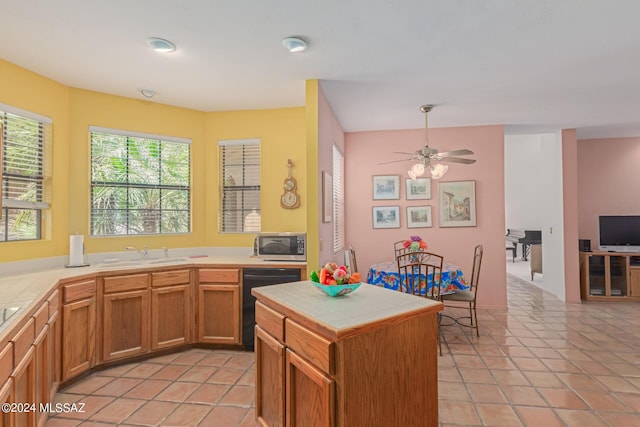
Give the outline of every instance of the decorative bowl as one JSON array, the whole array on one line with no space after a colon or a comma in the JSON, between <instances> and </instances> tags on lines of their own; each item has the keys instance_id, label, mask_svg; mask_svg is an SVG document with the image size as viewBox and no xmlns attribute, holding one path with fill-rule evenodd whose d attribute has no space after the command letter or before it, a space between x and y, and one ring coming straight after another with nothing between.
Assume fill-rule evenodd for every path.
<instances>
[{"instance_id":1,"label":"decorative bowl","mask_svg":"<svg viewBox=\"0 0 640 427\"><path fill-rule=\"evenodd\" d=\"M354 292L359 286L360 288L361 283L357 283L337 285L324 285L316 282L312 282L315 287L321 290L326 294L332 297L335 297L348 294Z\"/></svg>"}]
</instances>

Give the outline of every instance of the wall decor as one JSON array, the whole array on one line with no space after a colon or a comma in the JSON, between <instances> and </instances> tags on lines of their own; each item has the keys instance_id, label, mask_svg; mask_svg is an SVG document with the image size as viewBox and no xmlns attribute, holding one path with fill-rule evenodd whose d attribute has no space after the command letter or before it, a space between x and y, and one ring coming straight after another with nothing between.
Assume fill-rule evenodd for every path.
<instances>
[{"instance_id":1,"label":"wall decor","mask_svg":"<svg viewBox=\"0 0 640 427\"><path fill-rule=\"evenodd\" d=\"M399 186L399 175L373 175L373 200L388 200L399 199L399 195L400 191Z\"/></svg>"},{"instance_id":2,"label":"wall decor","mask_svg":"<svg viewBox=\"0 0 640 427\"><path fill-rule=\"evenodd\" d=\"M407 218L407 228L419 228L432 227L432 219L431 206L406 206Z\"/></svg>"},{"instance_id":3,"label":"wall decor","mask_svg":"<svg viewBox=\"0 0 640 427\"><path fill-rule=\"evenodd\" d=\"M406 200L422 200L431 199L431 178L422 178L410 179L408 178L405 180L406 184Z\"/></svg>"},{"instance_id":4,"label":"wall decor","mask_svg":"<svg viewBox=\"0 0 640 427\"><path fill-rule=\"evenodd\" d=\"M322 171L322 223L328 223L332 221L333 213L333 182L332 175L325 171Z\"/></svg>"},{"instance_id":5,"label":"wall decor","mask_svg":"<svg viewBox=\"0 0 640 427\"><path fill-rule=\"evenodd\" d=\"M476 226L476 210L475 187L475 180L470 181L462 181L438 182L438 194L440 208L439 213L439 227L472 227Z\"/></svg>"},{"instance_id":6,"label":"wall decor","mask_svg":"<svg viewBox=\"0 0 640 427\"><path fill-rule=\"evenodd\" d=\"M373 226L374 229L391 228L400 228L400 222L399 215L400 211L399 206L378 206L372 208L372 212Z\"/></svg>"}]
</instances>

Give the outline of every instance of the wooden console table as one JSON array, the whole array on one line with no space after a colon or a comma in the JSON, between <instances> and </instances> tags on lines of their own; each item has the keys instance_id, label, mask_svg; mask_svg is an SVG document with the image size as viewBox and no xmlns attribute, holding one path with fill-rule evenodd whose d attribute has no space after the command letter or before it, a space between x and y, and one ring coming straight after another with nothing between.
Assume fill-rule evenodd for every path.
<instances>
[{"instance_id":1,"label":"wooden console table","mask_svg":"<svg viewBox=\"0 0 640 427\"><path fill-rule=\"evenodd\" d=\"M640 301L640 253L612 252L592 251L594 252L580 252L580 274L581 298L590 301Z\"/></svg>"}]
</instances>

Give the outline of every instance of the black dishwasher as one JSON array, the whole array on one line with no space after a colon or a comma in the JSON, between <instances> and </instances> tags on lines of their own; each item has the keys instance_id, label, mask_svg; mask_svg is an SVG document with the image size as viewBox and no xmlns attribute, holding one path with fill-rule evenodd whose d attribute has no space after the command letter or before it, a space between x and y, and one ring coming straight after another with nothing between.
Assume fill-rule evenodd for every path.
<instances>
[{"instance_id":1,"label":"black dishwasher","mask_svg":"<svg viewBox=\"0 0 640 427\"><path fill-rule=\"evenodd\" d=\"M301 280L301 270L297 268L243 268L242 320L242 342L245 349L253 351L254 347L255 307L256 298L251 294L251 290L256 287L299 281Z\"/></svg>"}]
</instances>

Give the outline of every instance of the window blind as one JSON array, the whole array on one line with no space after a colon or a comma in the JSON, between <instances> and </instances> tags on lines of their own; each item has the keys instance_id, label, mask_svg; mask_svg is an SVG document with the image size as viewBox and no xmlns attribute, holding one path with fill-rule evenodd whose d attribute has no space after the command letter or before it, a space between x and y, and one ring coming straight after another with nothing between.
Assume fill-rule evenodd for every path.
<instances>
[{"instance_id":1,"label":"window blind","mask_svg":"<svg viewBox=\"0 0 640 427\"><path fill-rule=\"evenodd\" d=\"M260 189L261 155L259 139L243 139L239 140L218 140L219 149L221 190L220 195L220 203L219 228L221 232L257 232L261 231Z\"/></svg>"},{"instance_id":2,"label":"window blind","mask_svg":"<svg viewBox=\"0 0 640 427\"><path fill-rule=\"evenodd\" d=\"M344 250L345 241L344 196L344 158L342 153L334 144L333 149L333 219L334 229L333 250L335 254Z\"/></svg>"},{"instance_id":3,"label":"window blind","mask_svg":"<svg viewBox=\"0 0 640 427\"><path fill-rule=\"evenodd\" d=\"M51 119L32 113L0 104L0 132L2 133L0 159L1 172L0 177L0 241L34 240L42 238L42 210L49 208L50 168L52 132Z\"/></svg>"}]
</instances>

